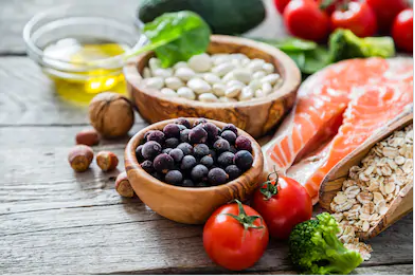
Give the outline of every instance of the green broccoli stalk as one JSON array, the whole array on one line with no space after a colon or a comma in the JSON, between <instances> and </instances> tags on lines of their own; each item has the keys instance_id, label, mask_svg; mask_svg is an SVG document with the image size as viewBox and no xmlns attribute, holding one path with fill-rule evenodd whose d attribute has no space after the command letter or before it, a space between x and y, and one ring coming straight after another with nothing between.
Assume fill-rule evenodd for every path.
<instances>
[{"instance_id":1,"label":"green broccoli stalk","mask_svg":"<svg viewBox=\"0 0 415 276\"><path fill-rule=\"evenodd\" d=\"M395 55L395 49L393 39L390 37L372 37L360 38L355 35L349 30L339 29L332 33L329 40L329 50L331 58L331 62L335 62L346 59L354 58L377 57L387 58Z\"/></svg>"},{"instance_id":2,"label":"green broccoli stalk","mask_svg":"<svg viewBox=\"0 0 415 276\"><path fill-rule=\"evenodd\" d=\"M289 242L290 257L294 265L302 272L306 274L317 274L321 275L332 274L342 274L344 275L349 273L363 262L363 260L359 253L348 249L340 242L336 235L340 230L336 221L330 214L326 213L318 214L316 220L310 220L296 225L290 235Z\"/></svg>"}]
</instances>

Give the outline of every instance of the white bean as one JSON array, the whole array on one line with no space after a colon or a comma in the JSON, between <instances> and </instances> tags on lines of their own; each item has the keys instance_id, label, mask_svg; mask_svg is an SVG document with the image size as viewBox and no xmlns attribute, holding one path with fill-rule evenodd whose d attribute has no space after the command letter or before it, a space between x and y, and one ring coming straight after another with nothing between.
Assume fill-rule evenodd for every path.
<instances>
[{"instance_id":1,"label":"white bean","mask_svg":"<svg viewBox=\"0 0 415 276\"><path fill-rule=\"evenodd\" d=\"M212 93L204 93L198 96L200 97L198 99L203 102L217 102L218 100L218 98Z\"/></svg>"},{"instance_id":2,"label":"white bean","mask_svg":"<svg viewBox=\"0 0 415 276\"><path fill-rule=\"evenodd\" d=\"M185 67L181 67L183 68L178 68L175 73L175 76L179 78L184 81L188 81L197 75L195 73L192 69Z\"/></svg>"},{"instance_id":3,"label":"white bean","mask_svg":"<svg viewBox=\"0 0 415 276\"><path fill-rule=\"evenodd\" d=\"M263 71L258 71L254 73L253 72L252 78L255 79L261 79L266 76L266 73Z\"/></svg>"},{"instance_id":4,"label":"white bean","mask_svg":"<svg viewBox=\"0 0 415 276\"><path fill-rule=\"evenodd\" d=\"M187 68L189 67L187 63L183 61L179 61L181 62L178 62L172 67L176 70L180 68Z\"/></svg>"},{"instance_id":5,"label":"white bean","mask_svg":"<svg viewBox=\"0 0 415 276\"><path fill-rule=\"evenodd\" d=\"M215 95L219 96L223 96L225 95L226 87L224 84L220 83L215 83L217 84L213 84L213 91Z\"/></svg>"},{"instance_id":6,"label":"white bean","mask_svg":"<svg viewBox=\"0 0 415 276\"><path fill-rule=\"evenodd\" d=\"M234 59L232 59L231 62L235 67L236 68L242 67L242 60Z\"/></svg>"},{"instance_id":7,"label":"white bean","mask_svg":"<svg viewBox=\"0 0 415 276\"><path fill-rule=\"evenodd\" d=\"M206 81L211 84L220 83L221 81L221 79L216 75L212 73L207 73L203 75L203 79Z\"/></svg>"},{"instance_id":8,"label":"white bean","mask_svg":"<svg viewBox=\"0 0 415 276\"><path fill-rule=\"evenodd\" d=\"M195 71L196 72L206 72L210 70L212 66L210 56L205 53L202 54L193 56L189 59L188 63L189 67Z\"/></svg>"},{"instance_id":9,"label":"white bean","mask_svg":"<svg viewBox=\"0 0 415 276\"><path fill-rule=\"evenodd\" d=\"M232 59L237 59L239 60L248 59L248 58L245 54L239 53L235 53L230 55Z\"/></svg>"},{"instance_id":10,"label":"white bean","mask_svg":"<svg viewBox=\"0 0 415 276\"><path fill-rule=\"evenodd\" d=\"M238 80L230 80L230 81L226 83L227 87L235 86L244 87L245 85L244 83Z\"/></svg>"},{"instance_id":11,"label":"white bean","mask_svg":"<svg viewBox=\"0 0 415 276\"><path fill-rule=\"evenodd\" d=\"M143 69L143 76L144 78L148 78L152 77L151 72L151 70L147 67Z\"/></svg>"},{"instance_id":12,"label":"white bean","mask_svg":"<svg viewBox=\"0 0 415 276\"><path fill-rule=\"evenodd\" d=\"M164 88L160 90L161 93L168 97L176 97L178 96L174 90L168 88Z\"/></svg>"},{"instance_id":13,"label":"white bean","mask_svg":"<svg viewBox=\"0 0 415 276\"><path fill-rule=\"evenodd\" d=\"M262 84L261 83L258 79L253 79L248 85L250 88L251 86L251 89L255 91L256 89L260 88Z\"/></svg>"},{"instance_id":14,"label":"white bean","mask_svg":"<svg viewBox=\"0 0 415 276\"><path fill-rule=\"evenodd\" d=\"M160 89L163 88L164 84L164 82L163 78L159 77L152 77L150 78L144 79L144 84L148 87L156 89Z\"/></svg>"},{"instance_id":15,"label":"white bean","mask_svg":"<svg viewBox=\"0 0 415 276\"><path fill-rule=\"evenodd\" d=\"M228 73L222 78L223 83L224 82L227 82L234 79L233 71L232 71Z\"/></svg>"},{"instance_id":16,"label":"white bean","mask_svg":"<svg viewBox=\"0 0 415 276\"><path fill-rule=\"evenodd\" d=\"M218 65L212 69L212 73L217 74L219 76L223 76L225 75L234 69L235 67L236 66L229 62L225 62L227 63L222 63Z\"/></svg>"},{"instance_id":17,"label":"white bean","mask_svg":"<svg viewBox=\"0 0 415 276\"><path fill-rule=\"evenodd\" d=\"M212 88L211 87L207 82L199 78L192 78L186 85L196 93L199 94L205 93L211 91Z\"/></svg>"},{"instance_id":18,"label":"white bean","mask_svg":"<svg viewBox=\"0 0 415 276\"><path fill-rule=\"evenodd\" d=\"M154 71L156 69L161 68L161 61L158 59L154 57L149 59L149 66L152 71Z\"/></svg>"},{"instance_id":19,"label":"white bean","mask_svg":"<svg viewBox=\"0 0 415 276\"><path fill-rule=\"evenodd\" d=\"M257 89L259 90L256 90L254 94L256 98L261 98L266 96L267 94L261 89Z\"/></svg>"},{"instance_id":20,"label":"white bean","mask_svg":"<svg viewBox=\"0 0 415 276\"><path fill-rule=\"evenodd\" d=\"M237 86L234 86L227 88L225 92L225 96L231 98L235 97L241 92L242 88L243 87Z\"/></svg>"},{"instance_id":21,"label":"white bean","mask_svg":"<svg viewBox=\"0 0 415 276\"><path fill-rule=\"evenodd\" d=\"M237 100L233 98L221 97L219 99L220 102L238 102Z\"/></svg>"},{"instance_id":22,"label":"white bean","mask_svg":"<svg viewBox=\"0 0 415 276\"><path fill-rule=\"evenodd\" d=\"M261 59L253 59L248 66L248 70L249 69L253 72L255 72L261 70L263 65L265 64L265 61Z\"/></svg>"},{"instance_id":23,"label":"white bean","mask_svg":"<svg viewBox=\"0 0 415 276\"><path fill-rule=\"evenodd\" d=\"M266 82L271 83L269 84L273 85L280 79L280 75L278 74L270 74L266 76L261 79L261 82L265 83Z\"/></svg>"},{"instance_id":24,"label":"white bean","mask_svg":"<svg viewBox=\"0 0 415 276\"><path fill-rule=\"evenodd\" d=\"M262 84L262 90L267 96L267 94L271 93L272 89L272 87L270 83L266 82Z\"/></svg>"},{"instance_id":25,"label":"white bean","mask_svg":"<svg viewBox=\"0 0 415 276\"><path fill-rule=\"evenodd\" d=\"M215 65L219 65L219 64L227 62L231 60L231 57L229 55L225 54L216 54L212 56L212 60L214 64Z\"/></svg>"},{"instance_id":26,"label":"white bean","mask_svg":"<svg viewBox=\"0 0 415 276\"><path fill-rule=\"evenodd\" d=\"M164 68L157 68L159 69L152 70L152 75L156 77L161 77L165 78L170 77L173 75L173 70L170 68L162 69Z\"/></svg>"},{"instance_id":27,"label":"white bean","mask_svg":"<svg viewBox=\"0 0 415 276\"><path fill-rule=\"evenodd\" d=\"M254 95L252 89L249 87L245 87L241 90L241 94L240 92L238 99L241 101L245 101L253 98Z\"/></svg>"},{"instance_id":28,"label":"white bean","mask_svg":"<svg viewBox=\"0 0 415 276\"><path fill-rule=\"evenodd\" d=\"M232 71L235 79L240 81L246 84L250 82L251 80L251 74L249 70L243 69L237 69Z\"/></svg>"},{"instance_id":29,"label":"white bean","mask_svg":"<svg viewBox=\"0 0 415 276\"><path fill-rule=\"evenodd\" d=\"M247 58L248 59L243 59L241 62L241 66L244 67L248 66L251 60Z\"/></svg>"},{"instance_id":30,"label":"white bean","mask_svg":"<svg viewBox=\"0 0 415 276\"><path fill-rule=\"evenodd\" d=\"M268 74L270 74L274 72L274 66L270 63L266 63L262 66L262 70Z\"/></svg>"},{"instance_id":31,"label":"white bean","mask_svg":"<svg viewBox=\"0 0 415 276\"><path fill-rule=\"evenodd\" d=\"M195 94L190 88L186 87L182 87L177 90L177 94L179 97L186 98L191 100L195 100L196 99L196 95Z\"/></svg>"},{"instance_id":32,"label":"white bean","mask_svg":"<svg viewBox=\"0 0 415 276\"><path fill-rule=\"evenodd\" d=\"M177 77L169 77L165 79L165 85L169 88L175 90L176 90L184 86L184 83Z\"/></svg>"}]
</instances>

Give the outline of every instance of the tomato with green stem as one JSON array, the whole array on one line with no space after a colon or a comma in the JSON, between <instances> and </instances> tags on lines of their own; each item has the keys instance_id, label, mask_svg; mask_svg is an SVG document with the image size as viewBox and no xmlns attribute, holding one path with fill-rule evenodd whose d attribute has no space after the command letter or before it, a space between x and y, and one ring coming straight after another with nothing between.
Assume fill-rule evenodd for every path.
<instances>
[{"instance_id":1,"label":"tomato with green stem","mask_svg":"<svg viewBox=\"0 0 415 276\"><path fill-rule=\"evenodd\" d=\"M295 180L287 177L278 176L276 171L269 174L267 181L262 184L260 188L255 191L253 197L251 206L261 214L266 223L271 237L279 239L288 239L291 232L294 226L311 218L312 212L312 201L304 187L302 186ZM271 175L275 175L275 180L271 180Z\"/></svg>"},{"instance_id":2,"label":"tomato with green stem","mask_svg":"<svg viewBox=\"0 0 415 276\"><path fill-rule=\"evenodd\" d=\"M260 258L263 254L267 246L269 239L269 235L267 227L259 213L252 208L236 200L236 203L227 204L222 206L213 213L204 226L203 235L203 244L206 252L211 259L217 264L230 270L239 271L253 266Z\"/></svg>"}]
</instances>

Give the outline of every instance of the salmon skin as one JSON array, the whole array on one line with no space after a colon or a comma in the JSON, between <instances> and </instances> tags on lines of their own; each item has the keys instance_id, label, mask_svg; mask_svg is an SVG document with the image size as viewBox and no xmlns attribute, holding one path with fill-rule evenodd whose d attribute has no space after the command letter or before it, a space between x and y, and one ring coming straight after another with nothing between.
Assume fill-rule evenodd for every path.
<instances>
[{"instance_id":1,"label":"salmon skin","mask_svg":"<svg viewBox=\"0 0 415 276\"><path fill-rule=\"evenodd\" d=\"M328 67L307 79L299 88L297 101L291 114L286 118L273 139L264 148L266 160L266 167L270 172L274 168L281 174L290 176L305 186L314 203L318 202L318 193L321 182L332 167L380 128L405 110L413 102L413 60L409 58L397 58L388 60L377 58L357 59L344 61Z\"/></svg>"}]
</instances>

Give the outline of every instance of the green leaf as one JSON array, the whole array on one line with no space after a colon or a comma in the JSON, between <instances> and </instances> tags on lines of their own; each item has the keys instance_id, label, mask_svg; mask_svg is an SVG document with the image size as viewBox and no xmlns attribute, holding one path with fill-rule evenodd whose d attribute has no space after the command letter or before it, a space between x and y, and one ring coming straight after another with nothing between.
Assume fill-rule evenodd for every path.
<instances>
[{"instance_id":1,"label":"green leaf","mask_svg":"<svg viewBox=\"0 0 415 276\"><path fill-rule=\"evenodd\" d=\"M298 51L306 51L313 50L317 48L317 44L315 42L296 38L291 37L283 40L268 39L260 38L254 38L255 40L263 42L271 45L278 48L283 51L291 51L289 52Z\"/></svg>"},{"instance_id":2,"label":"green leaf","mask_svg":"<svg viewBox=\"0 0 415 276\"><path fill-rule=\"evenodd\" d=\"M330 64L330 53L326 48L318 46L315 50L311 51L305 53L305 62L304 66L301 71L306 74L312 74L322 69L328 65Z\"/></svg>"},{"instance_id":3,"label":"green leaf","mask_svg":"<svg viewBox=\"0 0 415 276\"><path fill-rule=\"evenodd\" d=\"M286 51L285 53L294 61L301 71L302 71L305 65L305 53L303 52L292 52Z\"/></svg>"}]
</instances>

